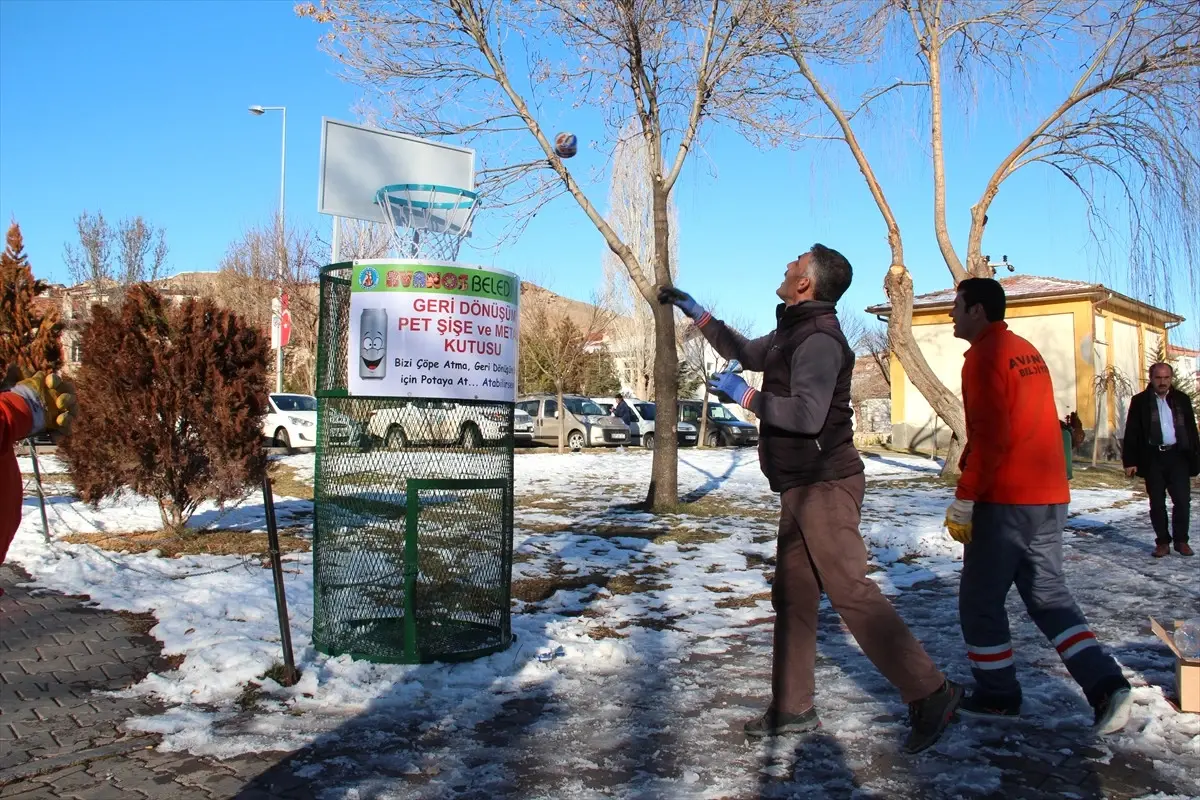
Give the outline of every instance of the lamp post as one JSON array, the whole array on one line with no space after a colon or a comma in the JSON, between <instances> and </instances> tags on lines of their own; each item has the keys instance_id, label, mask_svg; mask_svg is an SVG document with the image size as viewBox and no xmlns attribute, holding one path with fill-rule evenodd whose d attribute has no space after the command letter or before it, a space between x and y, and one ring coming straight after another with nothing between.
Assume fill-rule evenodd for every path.
<instances>
[{"instance_id":1,"label":"lamp post","mask_svg":"<svg viewBox=\"0 0 1200 800\"><path fill-rule=\"evenodd\" d=\"M279 237L278 258L276 272L277 292L280 297L283 291L284 263L286 249L285 226L286 147L286 106L267 106L256 105L248 107L249 112L260 117L268 111L280 111L282 116L281 161L281 173L278 226L279 230ZM276 349L276 392L282 392L283 362L283 350L282 346Z\"/></svg>"}]
</instances>

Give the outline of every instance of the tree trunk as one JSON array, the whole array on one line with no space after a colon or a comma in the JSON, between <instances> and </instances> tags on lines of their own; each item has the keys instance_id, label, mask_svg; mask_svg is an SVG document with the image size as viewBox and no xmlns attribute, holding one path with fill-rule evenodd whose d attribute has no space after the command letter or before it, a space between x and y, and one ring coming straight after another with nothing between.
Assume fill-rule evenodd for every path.
<instances>
[{"instance_id":1,"label":"tree trunk","mask_svg":"<svg viewBox=\"0 0 1200 800\"><path fill-rule=\"evenodd\" d=\"M884 282L884 288L892 307L889 319L889 335L893 350L903 366L909 379L943 421L950 427L954 435L942 473L945 478L958 475L958 457L967 438L964 409L957 397L944 386L928 364L912 333L913 287L911 277L903 264L893 263Z\"/></svg>"},{"instance_id":2,"label":"tree trunk","mask_svg":"<svg viewBox=\"0 0 1200 800\"><path fill-rule=\"evenodd\" d=\"M557 412L559 424L558 451L561 454L565 452L566 444L566 433L565 410L563 403L563 389L561 383L556 386Z\"/></svg>"},{"instance_id":3,"label":"tree trunk","mask_svg":"<svg viewBox=\"0 0 1200 800\"><path fill-rule=\"evenodd\" d=\"M677 338L673 305L650 301L655 323L655 347L654 382L656 397L656 419L666 420L666 435L656 437L652 458L652 472L646 503L649 511L661 511L674 508L678 503L678 444L674 429L678 418L678 361ZM669 244L668 191L664 188L659 168L656 163L652 196L654 221L654 272L656 285L669 285L671 281Z\"/></svg>"}]
</instances>

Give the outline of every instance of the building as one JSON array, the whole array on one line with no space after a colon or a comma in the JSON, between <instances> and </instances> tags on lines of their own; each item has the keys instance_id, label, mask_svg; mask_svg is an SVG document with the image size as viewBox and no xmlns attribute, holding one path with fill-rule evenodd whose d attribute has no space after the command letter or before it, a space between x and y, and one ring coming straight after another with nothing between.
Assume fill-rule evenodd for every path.
<instances>
[{"instance_id":1,"label":"building","mask_svg":"<svg viewBox=\"0 0 1200 800\"><path fill-rule=\"evenodd\" d=\"M873 354L857 356L852 375L851 398L855 414L855 437L863 443L873 443L885 441L890 437L892 429L891 407L890 366L888 356L885 352L878 358Z\"/></svg>"},{"instance_id":2,"label":"building","mask_svg":"<svg viewBox=\"0 0 1200 800\"><path fill-rule=\"evenodd\" d=\"M1168 362L1172 364L1176 377L1181 384L1192 387L1195 391L1200 391L1200 350L1192 349L1168 344L1166 352Z\"/></svg>"},{"instance_id":3,"label":"building","mask_svg":"<svg viewBox=\"0 0 1200 800\"><path fill-rule=\"evenodd\" d=\"M1088 436L1081 448L1090 453L1094 437L1099 437L1099 454L1110 458L1118 453L1130 396L1145 387L1147 370L1172 328L1185 321L1179 316L1096 284L1055 278L1022 275L1000 279L1007 296L1006 320L1013 331L1031 341L1044 356L1053 378L1058 414L1062 417L1073 411L1078 413ZM932 369L949 389L959 394L962 359L968 343L953 337L949 315L956 293L953 287L913 298L913 336ZM951 434L908 378L895 355L891 358L892 446L927 451L946 447ZM868 308L866 312L886 317L892 309L888 303Z\"/></svg>"}]
</instances>

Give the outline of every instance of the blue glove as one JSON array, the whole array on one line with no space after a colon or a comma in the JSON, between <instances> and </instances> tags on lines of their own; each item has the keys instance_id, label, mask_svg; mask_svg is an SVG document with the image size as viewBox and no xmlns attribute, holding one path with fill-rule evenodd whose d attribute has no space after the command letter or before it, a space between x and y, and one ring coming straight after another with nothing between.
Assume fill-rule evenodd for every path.
<instances>
[{"instance_id":1,"label":"blue glove","mask_svg":"<svg viewBox=\"0 0 1200 800\"><path fill-rule=\"evenodd\" d=\"M708 386L711 391L719 395L723 395L744 408L748 408L752 399L757 392L753 387L749 386L745 380L737 374L729 372L723 372L711 376L708 382Z\"/></svg>"},{"instance_id":2,"label":"blue glove","mask_svg":"<svg viewBox=\"0 0 1200 800\"><path fill-rule=\"evenodd\" d=\"M699 320L707 315L705 309L701 306L689 295L673 287L659 287L658 296L659 304L673 304L681 310L683 314L694 320Z\"/></svg>"}]
</instances>

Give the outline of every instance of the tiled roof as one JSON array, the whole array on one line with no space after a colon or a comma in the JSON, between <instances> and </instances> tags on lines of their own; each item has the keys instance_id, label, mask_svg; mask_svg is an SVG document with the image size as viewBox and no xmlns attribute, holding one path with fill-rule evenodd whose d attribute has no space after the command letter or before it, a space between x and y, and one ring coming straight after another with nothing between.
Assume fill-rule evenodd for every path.
<instances>
[{"instance_id":1,"label":"tiled roof","mask_svg":"<svg viewBox=\"0 0 1200 800\"><path fill-rule=\"evenodd\" d=\"M1002 286L1009 301L1028 298L1094 294L1099 298L1114 299L1155 311L1171 319L1181 321L1185 319L1173 313L1114 291L1101 284L1067 279L1029 275L1015 275L997 279ZM956 288L950 287L938 291L914 296L913 302L914 309L952 305L956 295ZM891 303L886 302L869 307L866 311L872 314L885 314L891 311Z\"/></svg>"},{"instance_id":2,"label":"tiled roof","mask_svg":"<svg viewBox=\"0 0 1200 800\"><path fill-rule=\"evenodd\" d=\"M1200 356L1200 350L1193 349L1182 347L1175 345L1168 344L1167 351L1169 355L1188 357L1186 356Z\"/></svg>"},{"instance_id":3,"label":"tiled roof","mask_svg":"<svg viewBox=\"0 0 1200 800\"><path fill-rule=\"evenodd\" d=\"M1103 290L1101 285L1079 281L1029 275L1018 275L997 279L1004 289L1007 298L1012 298L1031 295L1072 294ZM953 304L956 294L954 286L939 291L914 296L914 307L947 304Z\"/></svg>"}]
</instances>

